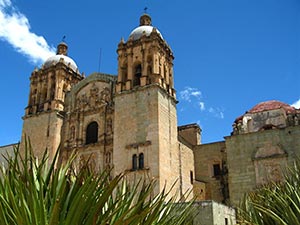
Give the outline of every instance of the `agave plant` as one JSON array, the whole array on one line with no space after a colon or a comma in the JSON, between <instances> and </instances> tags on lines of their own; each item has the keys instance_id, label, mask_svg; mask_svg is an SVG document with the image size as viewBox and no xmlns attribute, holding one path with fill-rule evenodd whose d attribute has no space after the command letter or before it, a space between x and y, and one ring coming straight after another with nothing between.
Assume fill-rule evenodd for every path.
<instances>
[{"instance_id":1,"label":"agave plant","mask_svg":"<svg viewBox=\"0 0 300 225\"><path fill-rule=\"evenodd\" d=\"M241 203L240 208L238 212L238 217L240 224L263 225L300 225L300 162L298 159L292 167L288 168L285 174L285 178L284 182L278 183L272 183L250 193L246 194Z\"/></svg>"},{"instance_id":2,"label":"agave plant","mask_svg":"<svg viewBox=\"0 0 300 225\"><path fill-rule=\"evenodd\" d=\"M168 192L164 191L153 197L152 195L155 182L145 182L141 181L134 185L129 185L122 173L111 180L108 172L104 171L96 175L86 167L78 172L72 170L73 157L63 166L56 169L57 155L54 158L53 162L49 165L46 152L40 161L36 160L29 145L26 145L25 154L20 156L18 148L15 149L15 158L7 158L8 165L7 169L1 168L0 191L0 225L84 225L125 225L183 224L191 224L194 214L192 203L186 204L175 204L175 198L168 196Z\"/></svg>"}]
</instances>

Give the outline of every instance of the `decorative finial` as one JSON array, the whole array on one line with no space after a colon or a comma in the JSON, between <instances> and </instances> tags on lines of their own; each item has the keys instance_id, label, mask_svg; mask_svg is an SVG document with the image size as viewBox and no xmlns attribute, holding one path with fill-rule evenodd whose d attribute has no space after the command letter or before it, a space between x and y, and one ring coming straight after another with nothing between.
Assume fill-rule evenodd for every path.
<instances>
[{"instance_id":1,"label":"decorative finial","mask_svg":"<svg viewBox=\"0 0 300 225\"><path fill-rule=\"evenodd\" d=\"M65 44L65 40L66 36L63 36L61 43L59 43L57 47L57 52L55 52L59 55L65 55L67 56L68 47L66 43Z\"/></svg>"},{"instance_id":2,"label":"decorative finial","mask_svg":"<svg viewBox=\"0 0 300 225\"><path fill-rule=\"evenodd\" d=\"M146 13L144 14L140 17L140 26L145 26L143 25L151 26L151 17L147 14Z\"/></svg>"}]
</instances>

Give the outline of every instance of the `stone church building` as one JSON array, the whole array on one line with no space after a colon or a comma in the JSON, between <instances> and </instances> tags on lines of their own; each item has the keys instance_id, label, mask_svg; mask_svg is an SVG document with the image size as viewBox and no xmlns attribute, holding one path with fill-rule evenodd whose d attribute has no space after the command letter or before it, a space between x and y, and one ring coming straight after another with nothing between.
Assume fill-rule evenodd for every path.
<instances>
[{"instance_id":1,"label":"stone church building","mask_svg":"<svg viewBox=\"0 0 300 225\"><path fill-rule=\"evenodd\" d=\"M36 155L41 156L47 147L51 158L60 146L60 162L67 160L75 151L78 155L77 161L78 169L87 160L93 169L112 169L111 177L125 171L130 180L141 177L157 180L157 192L166 186L170 187L175 183L175 190L182 196L190 189L199 200L212 200L229 205L236 206L244 193L270 181L282 180L282 168L291 163L300 152L300 110L279 101L266 101L258 104L234 121L232 133L222 141L208 144L201 144L201 128L196 124L190 124L178 127L176 107L177 101L174 87L173 52L157 28L153 27L149 15L145 14L140 17L140 25L132 31L126 42L123 38L117 46L118 62L118 75L94 73L86 77L79 73L77 65L68 55L68 45L63 42L58 45L57 54L47 59L40 69L36 69L31 73L29 101L25 112L21 143L29 136Z\"/></svg>"}]
</instances>

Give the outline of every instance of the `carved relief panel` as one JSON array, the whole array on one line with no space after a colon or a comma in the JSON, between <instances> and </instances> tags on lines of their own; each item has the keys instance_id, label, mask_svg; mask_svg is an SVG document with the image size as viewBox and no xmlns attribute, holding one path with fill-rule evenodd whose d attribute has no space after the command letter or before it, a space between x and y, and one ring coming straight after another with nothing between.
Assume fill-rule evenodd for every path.
<instances>
[{"instance_id":1,"label":"carved relief panel","mask_svg":"<svg viewBox=\"0 0 300 225\"><path fill-rule=\"evenodd\" d=\"M253 159L255 168L256 182L257 185L261 185L266 184L270 182L275 182L282 181L284 177L283 176L283 168L286 166L287 162L287 153L278 145L274 145L271 143L267 143L263 146L258 148L258 149L255 154Z\"/></svg>"}]
</instances>

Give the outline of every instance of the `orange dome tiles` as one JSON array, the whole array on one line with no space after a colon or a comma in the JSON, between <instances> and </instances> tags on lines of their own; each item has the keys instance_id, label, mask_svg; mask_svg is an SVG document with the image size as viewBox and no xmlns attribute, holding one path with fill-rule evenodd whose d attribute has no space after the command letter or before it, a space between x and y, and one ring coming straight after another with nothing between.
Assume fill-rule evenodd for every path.
<instances>
[{"instance_id":1,"label":"orange dome tiles","mask_svg":"<svg viewBox=\"0 0 300 225\"><path fill-rule=\"evenodd\" d=\"M248 111L248 113L254 113L266 111L282 108L287 112L285 113L292 113L296 111L297 110L293 107L285 103L279 102L281 101L272 100L270 101L262 102L258 104Z\"/></svg>"}]
</instances>

